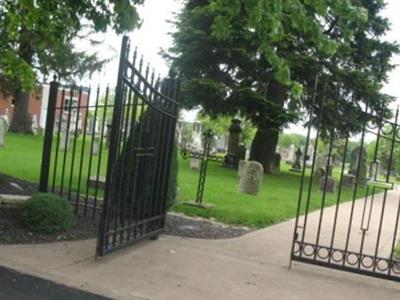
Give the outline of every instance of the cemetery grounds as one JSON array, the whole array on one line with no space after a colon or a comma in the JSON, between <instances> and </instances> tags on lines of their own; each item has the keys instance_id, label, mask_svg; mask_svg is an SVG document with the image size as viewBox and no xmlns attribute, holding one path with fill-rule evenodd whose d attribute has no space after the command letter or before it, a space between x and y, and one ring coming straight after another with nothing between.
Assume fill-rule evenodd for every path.
<instances>
[{"instance_id":1,"label":"cemetery grounds","mask_svg":"<svg viewBox=\"0 0 400 300\"><path fill-rule=\"evenodd\" d=\"M261 228L287 220L295 217L301 173L289 172L290 166L282 161L280 173L265 175L260 193L256 196L238 193L238 185L239 181L236 170L223 168L220 163L209 162L203 202L216 205L214 209L206 209L183 205L183 201L194 201L198 182L198 172L189 168L190 160L179 157L178 188L178 199L171 209L172 211L215 220L223 223L246 226L252 228ZM32 136L10 133L6 134L6 146L0 152L1 170L4 174L35 183L39 181L40 164L43 141L43 136ZM105 176L105 171L107 153L104 153L103 162L98 164L99 157L94 156L91 168L88 161L84 162L83 171L96 175L98 165L100 166L99 175ZM310 211L317 210L320 206L322 194L319 190L318 184L314 184L310 205ZM348 187L343 187L339 201L344 202L352 200L353 194L352 189ZM335 193L327 194L326 201L327 206L332 205L337 202L337 192ZM72 190L78 183L78 171L72 175ZM356 198L365 197L365 189L359 187ZM340 172L334 168L333 175L338 180ZM82 146L78 139L77 148ZM66 158L71 160L69 153ZM80 182L85 186L85 182Z\"/></svg>"}]
</instances>

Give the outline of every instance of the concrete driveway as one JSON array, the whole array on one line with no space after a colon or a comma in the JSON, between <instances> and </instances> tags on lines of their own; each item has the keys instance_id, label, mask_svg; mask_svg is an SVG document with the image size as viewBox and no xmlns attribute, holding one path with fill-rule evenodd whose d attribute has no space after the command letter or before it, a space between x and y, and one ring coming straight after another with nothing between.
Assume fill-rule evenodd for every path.
<instances>
[{"instance_id":1,"label":"concrete driveway","mask_svg":"<svg viewBox=\"0 0 400 300\"><path fill-rule=\"evenodd\" d=\"M167 236L163 236L157 241L149 241L113 254L97 261L94 260L95 240L32 245L0 246L0 264L17 270L116 299L166 299L170 300L225 299L356 299L392 300L400 298L400 284L379 279L302 264L294 263L292 269L288 270L289 256L294 221L289 221L233 239L221 240L199 240ZM328 215L333 207L325 211ZM316 218L318 212L311 215Z\"/></svg>"}]
</instances>

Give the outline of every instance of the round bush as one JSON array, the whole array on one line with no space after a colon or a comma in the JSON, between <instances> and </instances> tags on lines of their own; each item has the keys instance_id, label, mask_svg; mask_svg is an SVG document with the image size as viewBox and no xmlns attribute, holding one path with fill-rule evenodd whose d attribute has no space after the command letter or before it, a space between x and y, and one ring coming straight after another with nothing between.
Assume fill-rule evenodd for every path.
<instances>
[{"instance_id":1,"label":"round bush","mask_svg":"<svg viewBox=\"0 0 400 300\"><path fill-rule=\"evenodd\" d=\"M30 231L47 234L58 233L66 230L71 227L73 216L73 211L71 206L67 200L57 195L46 193L38 193L33 195L25 204L23 214L23 223Z\"/></svg>"}]
</instances>

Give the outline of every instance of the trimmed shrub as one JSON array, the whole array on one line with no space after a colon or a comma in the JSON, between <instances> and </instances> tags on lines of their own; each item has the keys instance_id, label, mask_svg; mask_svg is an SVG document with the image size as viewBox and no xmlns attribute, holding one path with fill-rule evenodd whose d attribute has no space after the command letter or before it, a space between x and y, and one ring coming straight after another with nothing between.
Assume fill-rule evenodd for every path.
<instances>
[{"instance_id":1,"label":"trimmed shrub","mask_svg":"<svg viewBox=\"0 0 400 300\"><path fill-rule=\"evenodd\" d=\"M73 211L69 202L65 199L57 195L48 193L36 193L25 203L23 214L23 224L31 231L46 234L60 233L70 228L72 224L73 216Z\"/></svg>"},{"instance_id":2,"label":"trimmed shrub","mask_svg":"<svg viewBox=\"0 0 400 300\"><path fill-rule=\"evenodd\" d=\"M167 197L167 201L166 205L167 209L171 207L174 203L176 199L177 195L178 181L178 148L176 144L177 143L174 143L172 153L171 161L170 174L168 186Z\"/></svg>"}]
</instances>

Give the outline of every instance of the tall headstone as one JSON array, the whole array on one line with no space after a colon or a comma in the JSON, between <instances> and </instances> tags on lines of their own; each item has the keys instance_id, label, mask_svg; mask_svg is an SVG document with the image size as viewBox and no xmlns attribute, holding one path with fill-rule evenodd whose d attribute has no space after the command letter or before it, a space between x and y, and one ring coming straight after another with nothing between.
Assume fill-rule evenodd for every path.
<instances>
[{"instance_id":1,"label":"tall headstone","mask_svg":"<svg viewBox=\"0 0 400 300\"><path fill-rule=\"evenodd\" d=\"M281 155L280 153L275 153L274 156L271 168L271 171L275 173L279 173L280 171Z\"/></svg>"},{"instance_id":2,"label":"tall headstone","mask_svg":"<svg viewBox=\"0 0 400 300\"><path fill-rule=\"evenodd\" d=\"M367 177L368 164L367 166L367 153L364 147L357 146L351 153L350 164L348 174L355 176L357 179L357 183L365 184Z\"/></svg>"},{"instance_id":3,"label":"tall headstone","mask_svg":"<svg viewBox=\"0 0 400 300\"><path fill-rule=\"evenodd\" d=\"M100 136L97 135L93 137L93 143L92 154L94 155L98 155L100 151Z\"/></svg>"},{"instance_id":4,"label":"tall headstone","mask_svg":"<svg viewBox=\"0 0 400 300\"><path fill-rule=\"evenodd\" d=\"M199 152L199 153L203 151L202 139L201 135L201 124L197 122L195 122L194 124L193 122L192 140L190 146L190 150L195 152ZM192 169L197 171L200 167L200 160L196 158L191 158L190 163L191 170Z\"/></svg>"},{"instance_id":5,"label":"tall headstone","mask_svg":"<svg viewBox=\"0 0 400 300\"><path fill-rule=\"evenodd\" d=\"M314 149L313 145L309 145L307 149L306 156L307 160L306 158L306 166L309 167L313 164L312 163L314 155Z\"/></svg>"},{"instance_id":6,"label":"tall headstone","mask_svg":"<svg viewBox=\"0 0 400 300\"><path fill-rule=\"evenodd\" d=\"M263 166L259 162L255 161L247 161L244 165L240 175L239 186L239 192L247 194L256 195L258 194L260 189L262 185L264 173Z\"/></svg>"},{"instance_id":7,"label":"tall headstone","mask_svg":"<svg viewBox=\"0 0 400 300\"><path fill-rule=\"evenodd\" d=\"M296 150L295 155L295 160L290 171L295 172L301 172L302 168L301 163L302 152L300 148L300 147Z\"/></svg>"},{"instance_id":8,"label":"tall headstone","mask_svg":"<svg viewBox=\"0 0 400 300\"><path fill-rule=\"evenodd\" d=\"M286 162L290 164L292 164L295 160L295 155L296 149L294 144L291 144L288 149L288 153Z\"/></svg>"},{"instance_id":9,"label":"tall headstone","mask_svg":"<svg viewBox=\"0 0 400 300\"><path fill-rule=\"evenodd\" d=\"M38 132L39 125L38 121L38 117L37 114L33 114L32 117L32 124L31 129L32 127L32 132L36 135Z\"/></svg>"},{"instance_id":10,"label":"tall headstone","mask_svg":"<svg viewBox=\"0 0 400 300\"><path fill-rule=\"evenodd\" d=\"M1 117L0 115L0 147L4 147L5 145L5 136L8 129L8 122L6 117L2 115Z\"/></svg>"},{"instance_id":11,"label":"tall headstone","mask_svg":"<svg viewBox=\"0 0 400 300\"><path fill-rule=\"evenodd\" d=\"M240 126L241 121L237 119L232 119L231 121L231 125L229 129L229 134L228 145L227 154L224 161L224 166L234 168L238 168L239 158L239 151L240 134L242 130Z\"/></svg>"}]
</instances>

